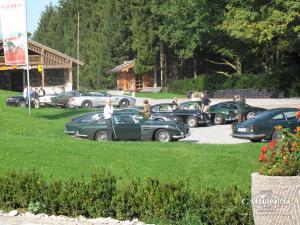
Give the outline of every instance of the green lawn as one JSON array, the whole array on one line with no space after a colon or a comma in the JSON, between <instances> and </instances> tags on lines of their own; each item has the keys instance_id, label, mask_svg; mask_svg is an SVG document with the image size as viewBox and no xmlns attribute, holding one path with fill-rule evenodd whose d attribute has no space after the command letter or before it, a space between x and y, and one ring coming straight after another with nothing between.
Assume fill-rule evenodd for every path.
<instances>
[{"instance_id":1,"label":"green lawn","mask_svg":"<svg viewBox=\"0 0 300 225\"><path fill-rule=\"evenodd\" d=\"M162 92L156 93L138 92L136 93L136 97L139 97L153 99L171 99L175 97L178 98L186 98L186 96L184 95L175 94L171 93L166 93ZM125 94L131 96L131 94L129 93Z\"/></svg>"},{"instance_id":2,"label":"green lawn","mask_svg":"<svg viewBox=\"0 0 300 225\"><path fill-rule=\"evenodd\" d=\"M258 155L262 144L217 145L185 143L180 143L129 142L98 143L91 141L75 139L63 133L65 123L72 117L84 112L83 110L72 110L51 108L33 109L29 116L27 109L5 106L5 97L16 93L0 91L0 174L15 169L23 170L34 169L49 177L51 175L62 178L77 177L81 175L89 175L92 171L103 167L109 169L118 176L133 177L154 177L164 180L176 179L189 180L193 187L203 187L208 186L221 187L235 185L249 189L251 172L256 171L258 167Z\"/></svg>"}]
</instances>

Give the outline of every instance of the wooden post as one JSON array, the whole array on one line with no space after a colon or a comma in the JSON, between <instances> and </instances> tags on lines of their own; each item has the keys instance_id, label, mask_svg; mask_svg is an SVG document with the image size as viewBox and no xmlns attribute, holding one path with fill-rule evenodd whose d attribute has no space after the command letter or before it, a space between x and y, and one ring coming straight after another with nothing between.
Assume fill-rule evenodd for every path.
<instances>
[{"instance_id":1,"label":"wooden post","mask_svg":"<svg viewBox=\"0 0 300 225\"><path fill-rule=\"evenodd\" d=\"M44 89L45 83L45 78L44 63L44 49L42 49L41 56L41 60L42 70L41 74L42 76L42 80L41 85Z\"/></svg>"},{"instance_id":2,"label":"wooden post","mask_svg":"<svg viewBox=\"0 0 300 225\"><path fill-rule=\"evenodd\" d=\"M73 81L72 66L72 61L70 61L70 67L68 69L68 82L72 84L72 90L73 88Z\"/></svg>"}]
</instances>

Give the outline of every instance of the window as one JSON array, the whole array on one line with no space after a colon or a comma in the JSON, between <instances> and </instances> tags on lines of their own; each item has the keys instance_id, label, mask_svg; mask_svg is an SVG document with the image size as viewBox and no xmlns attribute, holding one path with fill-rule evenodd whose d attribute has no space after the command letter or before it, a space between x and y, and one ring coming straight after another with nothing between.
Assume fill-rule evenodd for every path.
<instances>
[{"instance_id":1,"label":"window","mask_svg":"<svg viewBox=\"0 0 300 225\"><path fill-rule=\"evenodd\" d=\"M143 77L141 76L136 76L135 79L135 85L136 89L143 89Z\"/></svg>"},{"instance_id":2,"label":"window","mask_svg":"<svg viewBox=\"0 0 300 225\"><path fill-rule=\"evenodd\" d=\"M276 115L271 119L274 120L284 120L284 117L282 113Z\"/></svg>"},{"instance_id":3,"label":"window","mask_svg":"<svg viewBox=\"0 0 300 225\"><path fill-rule=\"evenodd\" d=\"M162 105L161 107L160 105L159 111L165 112L169 112L172 111L172 108L168 105Z\"/></svg>"},{"instance_id":4,"label":"window","mask_svg":"<svg viewBox=\"0 0 300 225\"><path fill-rule=\"evenodd\" d=\"M132 124L134 123L130 115L115 115L114 118L115 123L120 124Z\"/></svg>"},{"instance_id":5,"label":"window","mask_svg":"<svg viewBox=\"0 0 300 225\"><path fill-rule=\"evenodd\" d=\"M158 112L159 110L159 106L156 106L152 108L153 113L154 112Z\"/></svg>"},{"instance_id":6,"label":"window","mask_svg":"<svg viewBox=\"0 0 300 225\"><path fill-rule=\"evenodd\" d=\"M285 118L289 121L291 120L295 120L296 118L296 112L294 111L290 112L285 112L284 114Z\"/></svg>"}]
</instances>

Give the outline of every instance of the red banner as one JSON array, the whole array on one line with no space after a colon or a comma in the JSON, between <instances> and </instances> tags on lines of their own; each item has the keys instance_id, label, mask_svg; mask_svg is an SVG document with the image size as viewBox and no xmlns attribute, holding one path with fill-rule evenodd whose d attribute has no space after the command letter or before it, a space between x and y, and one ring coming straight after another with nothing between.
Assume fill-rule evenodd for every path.
<instances>
[{"instance_id":1,"label":"red banner","mask_svg":"<svg viewBox=\"0 0 300 225\"><path fill-rule=\"evenodd\" d=\"M26 9L25 0L0 0L0 21L1 27L0 25L1 38L3 39L3 43L5 60L5 64L10 65L25 65L26 63L27 36L26 27Z\"/></svg>"}]
</instances>

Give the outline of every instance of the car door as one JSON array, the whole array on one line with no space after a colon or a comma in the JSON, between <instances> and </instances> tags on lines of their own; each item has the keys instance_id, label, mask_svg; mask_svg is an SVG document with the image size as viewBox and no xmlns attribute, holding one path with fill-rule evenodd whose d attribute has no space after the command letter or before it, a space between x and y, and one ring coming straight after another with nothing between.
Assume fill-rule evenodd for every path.
<instances>
[{"instance_id":1,"label":"car door","mask_svg":"<svg viewBox=\"0 0 300 225\"><path fill-rule=\"evenodd\" d=\"M135 123L130 114L117 114L113 116L113 126L114 132L116 139L121 140L140 140L141 138L141 127L139 123Z\"/></svg>"},{"instance_id":2,"label":"car door","mask_svg":"<svg viewBox=\"0 0 300 225\"><path fill-rule=\"evenodd\" d=\"M92 101L94 107L98 107L103 106L105 105L104 96L105 95L101 92L93 92L91 97Z\"/></svg>"}]
</instances>

